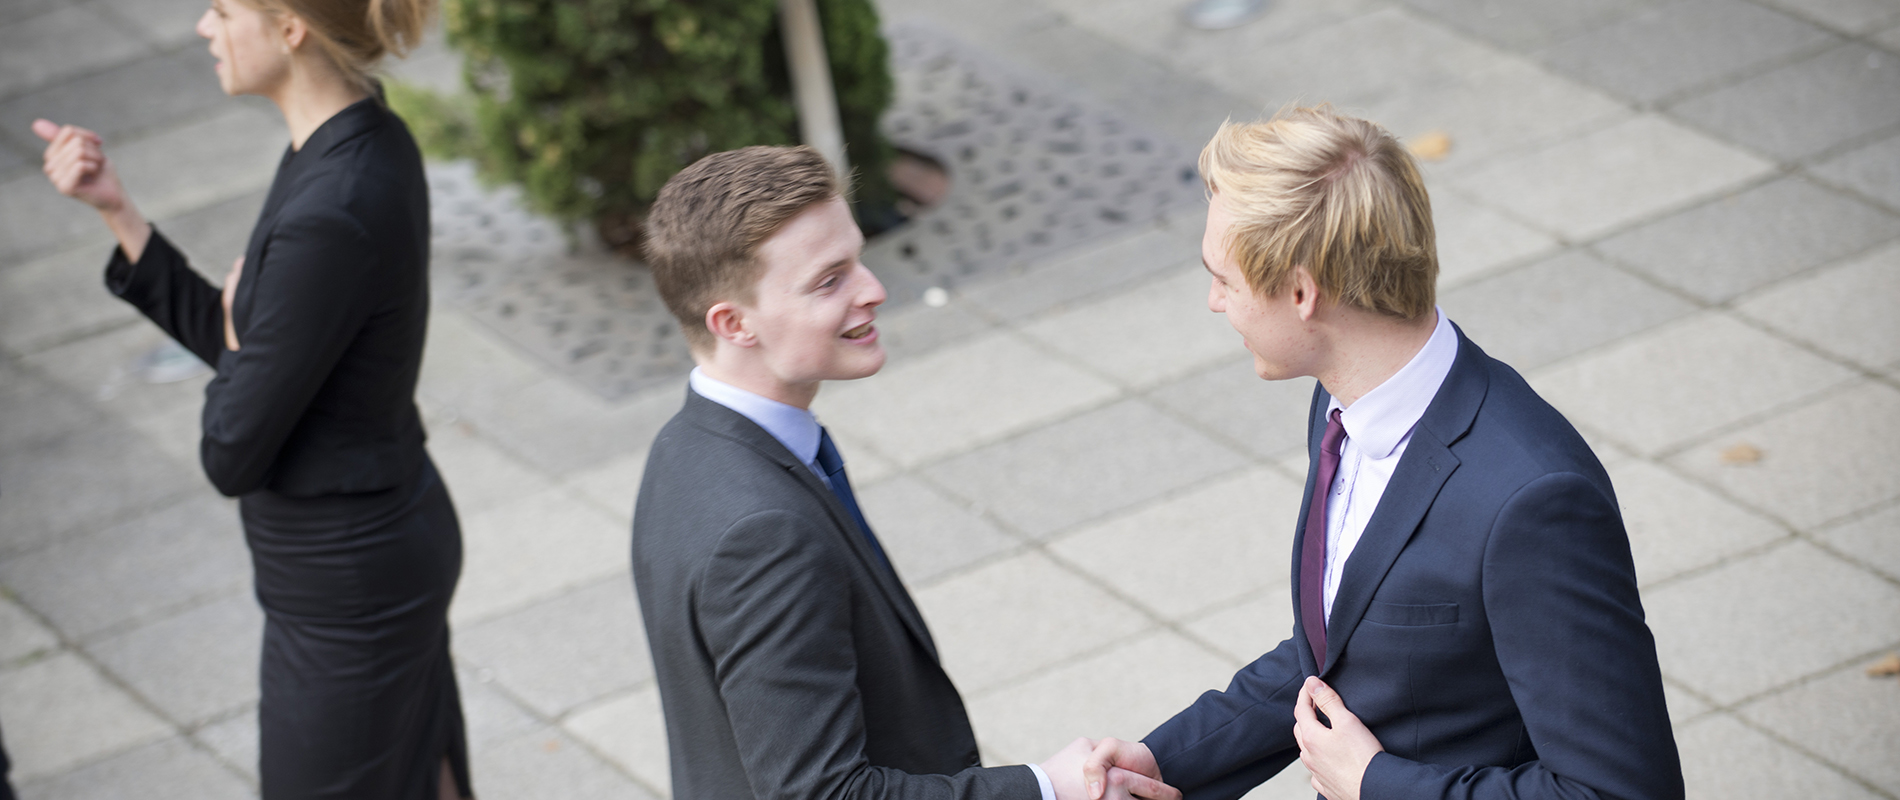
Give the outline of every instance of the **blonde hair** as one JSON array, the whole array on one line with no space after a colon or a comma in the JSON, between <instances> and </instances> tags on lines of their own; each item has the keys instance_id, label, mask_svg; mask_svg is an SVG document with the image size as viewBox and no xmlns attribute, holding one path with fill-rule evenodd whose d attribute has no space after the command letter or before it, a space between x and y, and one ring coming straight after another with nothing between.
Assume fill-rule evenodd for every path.
<instances>
[{"instance_id":1,"label":"blonde hair","mask_svg":"<svg viewBox=\"0 0 1900 800\"><path fill-rule=\"evenodd\" d=\"M270 14L291 13L305 20L309 38L353 84L367 91L373 89L375 71L385 55L405 56L418 45L436 7L436 0L240 0Z\"/></svg>"},{"instance_id":2,"label":"blonde hair","mask_svg":"<svg viewBox=\"0 0 1900 800\"><path fill-rule=\"evenodd\" d=\"M1323 106L1285 108L1268 120L1241 124L1225 122L1200 154L1199 167L1210 194L1220 194L1233 218L1224 243L1255 293L1273 295L1284 290L1296 267L1306 267L1323 294L1340 303L1410 320L1433 310L1438 267L1430 202L1415 162L1395 137L1375 123L1341 114Z\"/></svg>"}]
</instances>

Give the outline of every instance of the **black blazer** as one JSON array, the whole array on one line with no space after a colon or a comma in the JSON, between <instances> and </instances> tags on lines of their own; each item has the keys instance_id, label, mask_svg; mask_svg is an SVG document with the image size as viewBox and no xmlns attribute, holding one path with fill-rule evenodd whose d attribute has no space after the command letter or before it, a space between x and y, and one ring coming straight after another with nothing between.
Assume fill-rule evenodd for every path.
<instances>
[{"instance_id":1,"label":"black blazer","mask_svg":"<svg viewBox=\"0 0 1900 800\"><path fill-rule=\"evenodd\" d=\"M156 229L136 266L116 250L106 272L106 285L217 370L206 390L200 460L217 490L232 497L265 488L294 497L390 489L416 473L422 462L424 433L414 400L428 313L429 202L421 157L404 123L373 97L353 104L323 123L298 150L286 150L250 240L232 314L241 349L225 350L220 290L200 277Z\"/></svg>"},{"instance_id":2,"label":"black blazer","mask_svg":"<svg viewBox=\"0 0 1900 800\"><path fill-rule=\"evenodd\" d=\"M650 452L632 522L633 575L659 685L668 736L673 797L679 800L898 798L1040 798L1037 782L1027 766L979 769L978 749L959 694L939 665L931 636L899 578L879 561L840 503L812 471L755 422L688 389L685 406L659 433Z\"/></svg>"},{"instance_id":3,"label":"black blazer","mask_svg":"<svg viewBox=\"0 0 1900 800\"><path fill-rule=\"evenodd\" d=\"M1327 633L1326 680L1383 743L1363 778L1362 798L1682 798L1684 787L1651 634L1644 621L1628 542L1608 476L1578 433L1508 366L1489 357L1460 333L1455 364L1422 419L1342 575ZM1166 779L1191 798L1236 798L1298 758L1292 710L1297 691L1316 663L1299 622L1300 540L1292 552L1294 627L1291 637L1237 674L1225 692L1211 691L1146 737ZM1308 505L1329 396L1316 390L1309 421Z\"/></svg>"}]
</instances>

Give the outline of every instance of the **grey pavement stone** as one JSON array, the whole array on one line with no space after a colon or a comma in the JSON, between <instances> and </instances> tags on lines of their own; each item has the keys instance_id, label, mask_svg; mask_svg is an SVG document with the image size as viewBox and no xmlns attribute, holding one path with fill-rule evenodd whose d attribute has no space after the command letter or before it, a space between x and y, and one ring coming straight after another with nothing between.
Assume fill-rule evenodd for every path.
<instances>
[{"instance_id":1,"label":"grey pavement stone","mask_svg":"<svg viewBox=\"0 0 1900 800\"><path fill-rule=\"evenodd\" d=\"M1164 618L1178 619L1229 603L1241 597L1282 589L1290 579L1287 565L1303 491L1302 485L1268 468L1257 467L1226 478L1210 481L1189 491L1053 540L1047 549Z\"/></svg>"},{"instance_id":2,"label":"grey pavement stone","mask_svg":"<svg viewBox=\"0 0 1900 800\"><path fill-rule=\"evenodd\" d=\"M1234 670L1222 659L1177 634L1166 631L1155 631L1115 645L1113 649L1057 668L1002 690L980 694L970 702L970 714L980 740L1006 763L1042 762L1078 737L1101 738L1112 736L1134 742L1187 706L1203 691L1226 686Z\"/></svg>"},{"instance_id":3,"label":"grey pavement stone","mask_svg":"<svg viewBox=\"0 0 1900 800\"><path fill-rule=\"evenodd\" d=\"M1304 33L1378 8L1377 4L1363 0L1332 2L1325 0L1284 0L1274 4L1256 19L1240 27L1217 31L1200 30L1185 24L1181 7L1142 0L1053 0L1048 4L1062 14L1067 21L1148 56L1170 62L1183 59L1189 51L1237 52L1266 43L1293 39Z\"/></svg>"},{"instance_id":4,"label":"grey pavement stone","mask_svg":"<svg viewBox=\"0 0 1900 800\"><path fill-rule=\"evenodd\" d=\"M1529 0L1518 2L1501 2L1497 0L1404 0L1410 6L1471 34L1515 49L1527 49L1602 26L1656 4L1647 0L1579 0L1573 3L1562 0Z\"/></svg>"},{"instance_id":5,"label":"grey pavement stone","mask_svg":"<svg viewBox=\"0 0 1900 800\"><path fill-rule=\"evenodd\" d=\"M546 723L534 715L521 703L505 693L505 689L492 676L458 663L457 680L463 706L469 749L473 753L529 735L547 730Z\"/></svg>"},{"instance_id":6,"label":"grey pavement stone","mask_svg":"<svg viewBox=\"0 0 1900 800\"><path fill-rule=\"evenodd\" d=\"M22 355L76 336L125 324L141 318L134 308L112 296L103 286L103 267L108 249L86 246L0 271L0 346Z\"/></svg>"},{"instance_id":7,"label":"grey pavement stone","mask_svg":"<svg viewBox=\"0 0 1900 800\"><path fill-rule=\"evenodd\" d=\"M597 507L613 515L617 522L630 527L635 498L642 479L648 455L645 447L629 454L569 476L565 482L570 488L595 503ZM860 482L857 467L868 466L865 459L853 458L851 473L854 484Z\"/></svg>"},{"instance_id":8,"label":"grey pavement stone","mask_svg":"<svg viewBox=\"0 0 1900 800\"><path fill-rule=\"evenodd\" d=\"M387 57L383 65L389 76L397 81L446 95L452 95L466 90L463 78L463 59L460 53L447 45L445 33L438 17L438 23L425 33L421 43L404 58Z\"/></svg>"},{"instance_id":9,"label":"grey pavement stone","mask_svg":"<svg viewBox=\"0 0 1900 800\"><path fill-rule=\"evenodd\" d=\"M106 152L114 162L125 189L151 219L163 219L267 188L289 144L289 134L280 115L230 103L219 114L202 116L196 121L127 143Z\"/></svg>"},{"instance_id":10,"label":"grey pavement stone","mask_svg":"<svg viewBox=\"0 0 1900 800\"><path fill-rule=\"evenodd\" d=\"M216 61L203 51L155 55L130 61L93 74L17 96L0 103L0 135L33 154L46 145L30 131L35 118L46 118L56 123L77 125L98 133L110 149L139 132L164 128L178 121L202 116L226 101L212 66Z\"/></svg>"},{"instance_id":11,"label":"grey pavement stone","mask_svg":"<svg viewBox=\"0 0 1900 800\"><path fill-rule=\"evenodd\" d=\"M965 696L980 695L989 689L1138 632L1153 624L1136 610L1037 552L1027 552L965 572L913 593L917 605L926 618L945 669Z\"/></svg>"},{"instance_id":12,"label":"grey pavement stone","mask_svg":"<svg viewBox=\"0 0 1900 800\"><path fill-rule=\"evenodd\" d=\"M149 41L160 47L171 48L194 44L202 47L205 43L195 31L195 24L205 11L205 4L191 0L95 0L95 6L100 6L119 16L142 34Z\"/></svg>"},{"instance_id":13,"label":"grey pavement stone","mask_svg":"<svg viewBox=\"0 0 1900 800\"><path fill-rule=\"evenodd\" d=\"M1524 155L1499 161L1452 180L1452 186L1495 207L1507 208L1527 220L1572 241L1580 241L1699 198L1711 195L1769 171L1769 163L1652 115L1642 115L1570 141L1564 141Z\"/></svg>"},{"instance_id":14,"label":"grey pavement stone","mask_svg":"<svg viewBox=\"0 0 1900 800\"><path fill-rule=\"evenodd\" d=\"M1900 390L1881 382L1869 380L1828 392L1816 402L1791 409L1740 430L1732 431L1674 457L1672 463L1807 531L1900 495L1900 469L1895 469L1891 444L1900 440ZM1761 460L1753 463L1726 463L1721 453L1741 443L1758 448Z\"/></svg>"},{"instance_id":15,"label":"grey pavement stone","mask_svg":"<svg viewBox=\"0 0 1900 800\"><path fill-rule=\"evenodd\" d=\"M679 408L684 399L683 380L662 385L620 402L610 402L560 376L545 375L499 393L462 395L454 404L460 418L474 426L476 431L524 460L530 466L551 475L560 476L597 466L629 451L648 446L660 428ZM587 424L575 424L574 420L587 420Z\"/></svg>"},{"instance_id":16,"label":"grey pavement stone","mask_svg":"<svg viewBox=\"0 0 1900 800\"><path fill-rule=\"evenodd\" d=\"M1896 692L1893 679L1873 679L1864 672L1874 659L1867 659L1789 690L1746 705L1737 713L1767 730L1772 730L1888 792L1900 791L1900 764L1892 756L1900 750L1900 692ZM1824 716L1814 713L1816 709L1830 709Z\"/></svg>"},{"instance_id":17,"label":"grey pavement stone","mask_svg":"<svg viewBox=\"0 0 1900 800\"><path fill-rule=\"evenodd\" d=\"M1137 402L1126 401L1064 420L1019 437L934 465L925 473L940 485L986 509L1030 537L1041 538L1074 524L1099 518L1164 493L1239 469L1242 458L1194 431Z\"/></svg>"},{"instance_id":18,"label":"grey pavement stone","mask_svg":"<svg viewBox=\"0 0 1900 800\"><path fill-rule=\"evenodd\" d=\"M550 488L555 484L548 477L529 467L478 434L471 425L459 421L446 424L429 424L427 448L449 491L459 514L473 514Z\"/></svg>"},{"instance_id":19,"label":"grey pavement stone","mask_svg":"<svg viewBox=\"0 0 1900 800\"><path fill-rule=\"evenodd\" d=\"M1275 459L1291 453L1302 454L1301 468L1303 472L1307 418L1316 382L1305 378L1270 382L1259 378L1248 355L1158 387L1149 394L1151 400L1199 425L1202 429L1241 446L1260 458Z\"/></svg>"},{"instance_id":20,"label":"grey pavement stone","mask_svg":"<svg viewBox=\"0 0 1900 800\"><path fill-rule=\"evenodd\" d=\"M1796 541L1644 593L1645 606L1665 675L1723 704L1733 703L1828 669L1900 640L1900 588L1805 542Z\"/></svg>"},{"instance_id":21,"label":"grey pavement stone","mask_svg":"<svg viewBox=\"0 0 1900 800\"><path fill-rule=\"evenodd\" d=\"M669 752L658 686L650 684L622 695L574 712L563 721L563 727L576 738L587 743L608 760L616 764L659 797L671 797Z\"/></svg>"},{"instance_id":22,"label":"grey pavement stone","mask_svg":"<svg viewBox=\"0 0 1900 800\"><path fill-rule=\"evenodd\" d=\"M0 6L0 24L7 24L28 19L56 8L63 3L58 0L10 0Z\"/></svg>"},{"instance_id":23,"label":"grey pavement stone","mask_svg":"<svg viewBox=\"0 0 1900 800\"><path fill-rule=\"evenodd\" d=\"M155 225L178 250L186 256L190 265L212 282L221 285L233 261L244 253L265 199L265 192L257 191L156 221ZM97 269L103 272L103 260Z\"/></svg>"},{"instance_id":24,"label":"grey pavement stone","mask_svg":"<svg viewBox=\"0 0 1900 800\"><path fill-rule=\"evenodd\" d=\"M479 512L460 515L464 547L463 570L450 617L457 627L563 593L571 588L616 575L625 577L629 569L630 531L571 492L557 487Z\"/></svg>"},{"instance_id":25,"label":"grey pavement stone","mask_svg":"<svg viewBox=\"0 0 1900 800\"><path fill-rule=\"evenodd\" d=\"M506 395L542 378L538 366L517 350L498 341L493 334L462 312L438 306L432 310L418 389L418 398L426 405L433 405L452 422L461 419L463 405L478 411L498 397Z\"/></svg>"},{"instance_id":26,"label":"grey pavement stone","mask_svg":"<svg viewBox=\"0 0 1900 800\"><path fill-rule=\"evenodd\" d=\"M1693 312L1695 306L1613 268L1587 253L1571 250L1542 261L1466 285L1444 295L1440 301L1445 313L1490 355L1526 372Z\"/></svg>"},{"instance_id":27,"label":"grey pavement stone","mask_svg":"<svg viewBox=\"0 0 1900 800\"><path fill-rule=\"evenodd\" d=\"M1112 398L1117 391L1110 384L1028 345L1019 335L998 332L908 362L890 365L879 375L857 381L832 383L819 396L813 407L823 425L841 430L902 465L915 465L1047 422Z\"/></svg>"},{"instance_id":28,"label":"grey pavement stone","mask_svg":"<svg viewBox=\"0 0 1900 800\"><path fill-rule=\"evenodd\" d=\"M1900 19L1900 3L1893 0L1766 0L1772 4L1845 32L1862 33L1873 30Z\"/></svg>"},{"instance_id":29,"label":"grey pavement stone","mask_svg":"<svg viewBox=\"0 0 1900 800\"><path fill-rule=\"evenodd\" d=\"M237 591L199 607L85 646L100 663L174 719L188 725L224 716L258 699L258 677L264 616L251 592Z\"/></svg>"},{"instance_id":30,"label":"grey pavement stone","mask_svg":"<svg viewBox=\"0 0 1900 800\"><path fill-rule=\"evenodd\" d=\"M1673 681L1665 680L1663 684L1665 699L1669 712L1670 721L1673 726L1679 727L1685 722L1706 713L1712 709L1710 705L1694 696Z\"/></svg>"},{"instance_id":31,"label":"grey pavement stone","mask_svg":"<svg viewBox=\"0 0 1900 800\"><path fill-rule=\"evenodd\" d=\"M1822 179L1853 190L1886 204L1891 208L1900 208L1900 136L1887 138L1829 159L1811 167L1810 172Z\"/></svg>"},{"instance_id":32,"label":"grey pavement stone","mask_svg":"<svg viewBox=\"0 0 1900 800\"><path fill-rule=\"evenodd\" d=\"M1555 249L1557 245L1555 239L1520 223L1496 211L1477 204L1450 190L1432 187L1431 200L1440 271L1438 285L1441 291L1459 286L1500 266Z\"/></svg>"},{"instance_id":33,"label":"grey pavement stone","mask_svg":"<svg viewBox=\"0 0 1900 800\"><path fill-rule=\"evenodd\" d=\"M1812 57L1677 104L1670 110L1673 114L1738 143L1785 160L1801 160L1900 122L1900 56L1856 43L1847 43Z\"/></svg>"},{"instance_id":34,"label":"grey pavement stone","mask_svg":"<svg viewBox=\"0 0 1900 800\"><path fill-rule=\"evenodd\" d=\"M1783 179L1764 184L1637 228L1597 244L1598 250L1710 302L1724 302L1754 288L1867 249L1900 236L1900 217L1800 179Z\"/></svg>"},{"instance_id":35,"label":"grey pavement stone","mask_svg":"<svg viewBox=\"0 0 1900 800\"><path fill-rule=\"evenodd\" d=\"M0 181L18 175L35 173L42 163L36 150L20 145L12 145L0 141Z\"/></svg>"},{"instance_id":36,"label":"grey pavement stone","mask_svg":"<svg viewBox=\"0 0 1900 800\"><path fill-rule=\"evenodd\" d=\"M106 681L92 666L68 650L0 673L0 716L9 732L5 744L13 765L12 780L24 784L40 777L50 776L124 748L158 739L171 733L166 724L142 708L122 690Z\"/></svg>"},{"instance_id":37,"label":"grey pavement stone","mask_svg":"<svg viewBox=\"0 0 1900 800\"><path fill-rule=\"evenodd\" d=\"M1646 586L1788 537L1791 533L1780 525L1740 507L1714 493L1648 461L1629 461L1610 469L1635 562L1639 583Z\"/></svg>"},{"instance_id":38,"label":"grey pavement stone","mask_svg":"<svg viewBox=\"0 0 1900 800\"><path fill-rule=\"evenodd\" d=\"M205 800L236 800L255 797L256 793L242 780L183 737L174 736L50 778L20 787L20 796L34 800L115 800L161 793L188 796Z\"/></svg>"},{"instance_id":39,"label":"grey pavement stone","mask_svg":"<svg viewBox=\"0 0 1900 800\"><path fill-rule=\"evenodd\" d=\"M0 594L0 668L19 662L48 654L59 646L58 638L52 631L35 619L15 601L4 594Z\"/></svg>"},{"instance_id":40,"label":"grey pavement stone","mask_svg":"<svg viewBox=\"0 0 1900 800\"><path fill-rule=\"evenodd\" d=\"M1183 55L1198 76L1242 98L1275 106L1294 98L1331 102L1348 110L1378 102L1399 93L1433 85L1497 65L1508 57L1492 48L1476 43L1405 10L1390 7L1307 31L1300 36L1268 48L1254 47L1255 58L1235 58L1233 50L1192 51ZM1264 50L1274 53L1270 59L1256 56ZM1354 58L1337 58L1340 52L1353 52Z\"/></svg>"},{"instance_id":41,"label":"grey pavement stone","mask_svg":"<svg viewBox=\"0 0 1900 800\"><path fill-rule=\"evenodd\" d=\"M190 734L191 738L250 781L256 783L259 757L259 733L256 707L254 705L226 719L204 725Z\"/></svg>"},{"instance_id":42,"label":"grey pavement stone","mask_svg":"<svg viewBox=\"0 0 1900 800\"><path fill-rule=\"evenodd\" d=\"M1872 800L1877 796L1849 779L1734 719L1728 714L1714 714L1678 729L1676 735L1688 796L1748 800L1766 800L1802 796L1838 798L1842 800Z\"/></svg>"},{"instance_id":43,"label":"grey pavement stone","mask_svg":"<svg viewBox=\"0 0 1900 800\"><path fill-rule=\"evenodd\" d=\"M9 360L0 360L0 453L16 445L51 441L98 425L101 420L97 412L76 401L74 394L33 371ZM9 486L0 485L0 498L11 499Z\"/></svg>"},{"instance_id":44,"label":"grey pavement stone","mask_svg":"<svg viewBox=\"0 0 1900 800\"><path fill-rule=\"evenodd\" d=\"M96 244L109 254L111 246L111 236L94 211L79 202L60 196L37 167L0 183L0 265L10 266L62 246L69 247L82 241Z\"/></svg>"},{"instance_id":45,"label":"grey pavement stone","mask_svg":"<svg viewBox=\"0 0 1900 800\"><path fill-rule=\"evenodd\" d=\"M487 670L498 683L548 717L558 717L576 707L629 688L652 677L651 661L631 580L620 574L461 629L455 632L455 652L478 671Z\"/></svg>"},{"instance_id":46,"label":"grey pavement stone","mask_svg":"<svg viewBox=\"0 0 1900 800\"><path fill-rule=\"evenodd\" d=\"M1847 382L1854 373L1719 313L1702 313L1658 327L1533 375L1531 381L1539 393L1569 417L1640 453L1655 453Z\"/></svg>"},{"instance_id":47,"label":"grey pavement stone","mask_svg":"<svg viewBox=\"0 0 1900 800\"><path fill-rule=\"evenodd\" d=\"M134 518L102 531L63 537L43 548L0 560L0 582L75 641L128 622L153 618L195 601L249 587L251 564L234 503L204 493L188 495L182 502Z\"/></svg>"},{"instance_id":48,"label":"grey pavement stone","mask_svg":"<svg viewBox=\"0 0 1900 800\"><path fill-rule=\"evenodd\" d=\"M914 588L927 585L942 576L1017 546L1019 542L998 530L994 525L945 497L914 477L902 475L857 490L856 497L882 546L906 584Z\"/></svg>"},{"instance_id":49,"label":"grey pavement stone","mask_svg":"<svg viewBox=\"0 0 1900 800\"><path fill-rule=\"evenodd\" d=\"M1873 37L1874 41L1893 51L1900 52L1900 25L1897 25Z\"/></svg>"},{"instance_id":50,"label":"grey pavement stone","mask_svg":"<svg viewBox=\"0 0 1900 800\"><path fill-rule=\"evenodd\" d=\"M0 486L6 487L7 500L0 503L0 529L8 532L0 543L0 552L19 552L73 531L112 524L130 514L146 512L201 484L195 469L175 462L121 424L111 423L52 439L26 443L0 452Z\"/></svg>"},{"instance_id":51,"label":"grey pavement stone","mask_svg":"<svg viewBox=\"0 0 1900 800\"><path fill-rule=\"evenodd\" d=\"M480 797L624 798L628 800L646 800L654 796L557 729L543 730L493 745L471 754L472 786Z\"/></svg>"},{"instance_id":52,"label":"grey pavement stone","mask_svg":"<svg viewBox=\"0 0 1900 800\"><path fill-rule=\"evenodd\" d=\"M67 3L46 12L0 27L0 96L7 96L149 53L147 46L106 23L95 11L81 4ZM82 40L86 46L73 46Z\"/></svg>"},{"instance_id":53,"label":"grey pavement stone","mask_svg":"<svg viewBox=\"0 0 1900 800\"><path fill-rule=\"evenodd\" d=\"M211 378L210 371L169 383L149 384L135 374L134 361L170 340L154 325L138 322L38 351L22 360L62 384L74 397L90 400L95 407L144 436L144 440L178 464L192 467L192 473L200 476L198 487L206 486L196 468L200 464L201 417L204 388Z\"/></svg>"},{"instance_id":54,"label":"grey pavement stone","mask_svg":"<svg viewBox=\"0 0 1900 800\"><path fill-rule=\"evenodd\" d=\"M854 485L870 485L895 475L902 471L902 467L851 436L835 430L832 434L835 443L844 457L850 478Z\"/></svg>"},{"instance_id":55,"label":"grey pavement stone","mask_svg":"<svg viewBox=\"0 0 1900 800\"><path fill-rule=\"evenodd\" d=\"M1572 137L1630 115L1630 109L1599 90L1553 74L1523 59L1505 58L1452 78L1392 93L1356 110L1405 139L1434 131L1449 135L1452 147L1441 163L1426 162L1427 173L1449 173L1482 167L1500 155L1508 155Z\"/></svg>"},{"instance_id":56,"label":"grey pavement stone","mask_svg":"<svg viewBox=\"0 0 1900 800\"><path fill-rule=\"evenodd\" d=\"M1281 588L1206 614L1185 624L1184 629L1213 645L1237 665L1250 663L1276 647L1291 635L1293 620L1287 588Z\"/></svg>"},{"instance_id":57,"label":"grey pavement stone","mask_svg":"<svg viewBox=\"0 0 1900 800\"><path fill-rule=\"evenodd\" d=\"M1900 362L1900 318L1893 314L1893 299L1900 296L1900 246L1890 246L1851 262L1817 271L1773 288L1737 304L1737 311L1801 341L1874 369Z\"/></svg>"},{"instance_id":58,"label":"grey pavement stone","mask_svg":"<svg viewBox=\"0 0 1900 800\"><path fill-rule=\"evenodd\" d=\"M1542 59L1557 70L1641 103L1655 102L1688 89L1707 84L1757 64L1766 63L1837 39L1819 28L1770 9L1737 0L1686 0L1639 12L1610 25L1560 42L1540 53Z\"/></svg>"},{"instance_id":59,"label":"grey pavement stone","mask_svg":"<svg viewBox=\"0 0 1900 800\"><path fill-rule=\"evenodd\" d=\"M1210 312L1207 305L1211 279L1204 269L1177 270L1164 279L1132 288L1098 302L1057 313L1022 327L1024 333L1128 387L1152 386L1240 352L1240 338L1223 315Z\"/></svg>"},{"instance_id":60,"label":"grey pavement stone","mask_svg":"<svg viewBox=\"0 0 1900 800\"><path fill-rule=\"evenodd\" d=\"M1883 572L1896 580L1900 580L1900 506L1890 506L1882 510L1840 523L1820 532L1817 539L1857 560L1864 565Z\"/></svg>"},{"instance_id":61,"label":"grey pavement stone","mask_svg":"<svg viewBox=\"0 0 1900 800\"><path fill-rule=\"evenodd\" d=\"M1040 263L1032 263L1033 268L978 283L964 289L964 299L1010 324L1049 310L1082 301L1189 266L1199 269L1199 247L1186 245L1182 235L1152 227Z\"/></svg>"}]
</instances>

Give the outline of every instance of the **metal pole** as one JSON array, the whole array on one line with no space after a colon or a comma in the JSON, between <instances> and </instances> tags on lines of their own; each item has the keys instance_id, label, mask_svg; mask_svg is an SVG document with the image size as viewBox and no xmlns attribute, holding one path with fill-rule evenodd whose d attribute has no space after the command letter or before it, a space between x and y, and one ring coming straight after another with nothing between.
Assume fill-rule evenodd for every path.
<instances>
[{"instance_id":1,"label":"metal pole","mask_svg":"<svg viewBox=\"0 0 1900 800\"><path fill-rule=\"evenodd\" d=\"M802 136L805 143L813 147L830 162L841 176L850 173L843 133L815 0L783 0L781 6L781 25Z\"/></svg>"}]
</instances>

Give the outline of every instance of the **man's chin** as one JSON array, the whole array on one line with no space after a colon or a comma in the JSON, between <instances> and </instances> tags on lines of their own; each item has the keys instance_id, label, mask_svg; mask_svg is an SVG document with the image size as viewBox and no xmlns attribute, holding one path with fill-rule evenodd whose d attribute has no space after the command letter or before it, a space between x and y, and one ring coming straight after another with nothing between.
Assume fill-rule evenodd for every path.
<instances>
[{"instance_id":1,"label":"man's chin","mask_svg":"<svg viewBox=\"0 0 1900 800\"><path fill-rule=\"evenodd\" d=\"M880 344L871 344L864 350L852 353L850 358L842 359L833 373L827 380L856 380L872 376L879 372L886 362L887 357Z\"/></svg>"}]
</instances>

